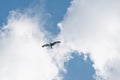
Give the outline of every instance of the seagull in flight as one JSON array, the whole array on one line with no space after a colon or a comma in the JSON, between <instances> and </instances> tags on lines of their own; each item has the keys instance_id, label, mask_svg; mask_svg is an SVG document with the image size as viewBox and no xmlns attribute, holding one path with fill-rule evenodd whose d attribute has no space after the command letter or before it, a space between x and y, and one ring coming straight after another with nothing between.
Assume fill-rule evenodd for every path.
<instances>
[{"instance_id":1,"label":"seagull in flight","mask_svg":"<svg viewBox=\"0 0 120 80\"><path fill-rule=\"evenodd\" d=\"M52 47L56 44L61 43L61 41L56 41L54 42L42 45L42 47L50 47L52 50Z\"/></svg>"}]
</instances>

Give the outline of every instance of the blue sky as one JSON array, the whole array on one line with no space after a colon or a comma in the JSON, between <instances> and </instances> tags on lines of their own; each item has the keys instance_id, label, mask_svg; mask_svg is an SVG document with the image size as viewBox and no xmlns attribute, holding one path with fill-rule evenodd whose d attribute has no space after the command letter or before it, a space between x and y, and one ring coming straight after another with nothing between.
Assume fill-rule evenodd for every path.
<instances>
[{"instance_id":1,"label":"blue sky","mask_svg":"<svg viewBox=\"0 0 120 80\"><path fill-rule=\"evenodd\" d=\"M47 29L51 31L53 34L57 34L59 31L59 29L57 27L57 23L61 21L63 19L64 15L65 14L67 9L70 5L71 0L46 0L45 3L45 7L44 7L47 12L50 13L51 16L48 20L48 24Z\"/></svg>"},{"instance_id":2,"label":"blue sky","mask_svg":"<svg viewBox=\"0 0 120 80\"><path fill-rule=\"evenodd\" d=\"M14 0L10 1L6 0L1 0L0 3L0 12L1 10L0 17L0 25L2 25L2 23L6 23L7 17L9 15L9 11L17 9L23 9L29 6L29 4L33 2L32 0Z\"/></svg>"},{"instance_id":3,"label":"blue sky","mask_svg":"<svg viewBox=\"0 0 120 80\"><path fill-rule=\"evenodd\" d=\"M95 73L95 71L93 67L92 66L93 64L89 57L89 55L85 61L84 58L84 54L80 53L82 54L80 55L73 53L73 59L72 59L68 62L64 65L66 65L67 72L68 73L64 75L64 80L95 80L93 77L93 76Z\"/></svg>"},{"instance_id":4,"label":"blue sky","mask_svg":"<svg viewBox=\"0 0 120 80\"><path fill-rule=\"evenodd\" d=\"M93 62L90 60L89 55L87 59L88 60L84 60L84 56L83 54L79 55L78 55L74 53L72 53L73 55L73 59L72 59L65 63L65 67L67 71L67 73L64 73L63 78L63 80L94 80L93 76L95 73L95 71L93 67L92 68ZM61 21L64 17L66 13L67 9L71 4L71 0L43 0L42 4L44 5L43 8L44 9L46 13L50 14L52 16L48 17L48 18L46 22L48 22L45 25L45 29L49 31L53 36L57 36L55 35L59 34L60 30L57 26L57 23ZM0 3L0 24L2 27L2 24L7 22L7 16L9 15L9 11L18 9L23 10L29 6L29 5L33 4L34 1L32 0L10 0L12 1L5 0L1 0Z\"/></svg>"}]
</instances>

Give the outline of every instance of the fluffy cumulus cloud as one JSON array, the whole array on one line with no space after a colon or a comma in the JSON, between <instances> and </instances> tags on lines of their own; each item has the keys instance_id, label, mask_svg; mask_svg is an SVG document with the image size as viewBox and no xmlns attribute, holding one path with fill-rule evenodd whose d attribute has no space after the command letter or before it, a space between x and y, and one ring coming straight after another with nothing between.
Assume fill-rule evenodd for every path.
<instances>
[{"instance_id":1,"label":"fluffy cumulus cloud","mask_svg":"<svg viewBox=\"0 0 120 80\"><path fill-rule=\"evenodd\" d=\"M7 24L3 25L0 30L0 80L60 80L63 78L59 75L59 71L62 70L64 71L64 61L68 60L69 58L67 54L66 55L67 49L67 47L61 50L62 46L57 47L57 44L56 46L57 50L54 49L52 50L40 47L45 43L46 38L45 37L46 32L43 28L44 24L44 20L41 15L33 14L35 15L31 14L31 8L29 11L29 9L25 11L11 11L9 15ZM62 55L60 54L63 53ZM59 49L59 53L58 51Z\"/></svg>"},{"instance_id":2,"label":"fluffy cumulus cloud","mask_svg":"<svg viewBox=\"0 0 120 80\"><path fill-rule=\"evenodd\" d=\"M72 5L68 9L66 14L62 22L57 25L61 28L61 32L60 34L65 40L68 46L72 48L73 49L84 52L86 55L86 53L90 53L91 59L93 60L94 64L95 65L93 65L96 71L96 77L95 75L96 80L119 80L120 78L120 62L119 64L120 60L120 35L119 37L120 31L120 1L118 0L73 0L72 3Z\"/></svg>"}]
</instances>

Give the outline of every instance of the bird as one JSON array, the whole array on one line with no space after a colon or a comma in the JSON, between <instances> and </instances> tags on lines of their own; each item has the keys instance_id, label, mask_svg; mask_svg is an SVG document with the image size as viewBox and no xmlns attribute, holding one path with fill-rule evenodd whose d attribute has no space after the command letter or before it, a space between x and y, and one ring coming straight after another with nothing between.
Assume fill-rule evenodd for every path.
<instances>
[{"instance_id":1,"label":"bird","mask_svg":"<svg viewBox=\"0 0 120 80\"><path fill-rule=\"evenodd\" d=\"M50 47L52 50L52 47L56 44L61 43L61 41L57 41L53 42L51 44L51 42L47 44L42 45L42 47Z\"/></svg>"}]
</instances>

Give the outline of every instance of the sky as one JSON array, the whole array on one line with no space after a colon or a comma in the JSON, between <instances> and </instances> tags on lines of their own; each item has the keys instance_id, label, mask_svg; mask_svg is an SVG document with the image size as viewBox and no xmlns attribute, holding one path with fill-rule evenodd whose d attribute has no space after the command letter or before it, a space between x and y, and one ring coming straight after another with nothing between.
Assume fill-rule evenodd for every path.
<instances>
[{"instance_id":1,"label":"sky","mask_svg":"<svg viewBox=\"0 0 120 80\"><path fill-rule=\"evenodd\" d=\"M119 13L120 13L119 7L120 0L33 0L15 0L9 1L5 0L0 2L0 59L0 80L119 80L120 71L119 67L120 67L119 61L120 61L119 55L119 51L120 41L119 34L120 30L119 25L120 17ZM60 39L61 43L56 45L51 49L48 47L41 48L43 44L56 41Z\"/></svg>"}]
</instances>

